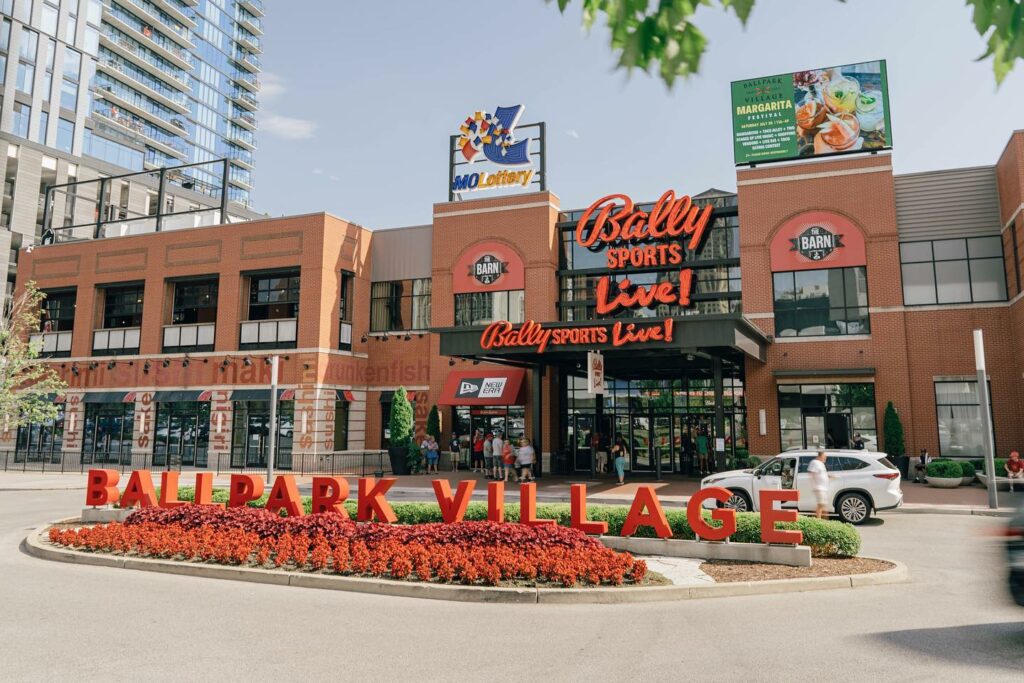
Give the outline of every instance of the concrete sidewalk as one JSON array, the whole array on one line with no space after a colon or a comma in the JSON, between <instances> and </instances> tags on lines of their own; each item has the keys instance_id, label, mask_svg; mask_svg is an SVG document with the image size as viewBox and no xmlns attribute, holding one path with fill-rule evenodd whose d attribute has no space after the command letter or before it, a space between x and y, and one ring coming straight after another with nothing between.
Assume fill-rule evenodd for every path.
<instances>
[{"instance_id":1,"label":"concrete sidewalk","mask_svg":"<svg viewBox=\"0 0 1024 683\"><path fill-rule=\"evenodd\" d=\"M620 487L612 477L604 476L592 481L583 476L565 476L547 475L537 481L537 501L546 503L569 502L570 486L577 483L587 484L587 501L592 504L630 504L639 485L653 485L664 507L683 507L699 486L699 480L675 476L661 481L643 480L629 481ZM903 481L904 506L896 510L885 511L879 514L902 513L934 513L947 514L1008 515L1024 496L1024 492L999 491L1000 509L993 511L988 508L986 490L978 484L954 489L940 489ZM468 479L477 480L473 500L485 500L489 481L478 474L462 471L457 473L442 472L437 475L402 475L387 494L395 501L431 501L435 500L431 482L435 478L447 479L455 486L457 482ZM0 491L55 490L85 490L86 475L77 473L52 474L8 472L0 472ZM510 480L506 485L505 499L511 503L519 500L519 492L516 483ZM312 476L296 477L301 492L308 495L311 489ZM226 487L230 480L230 473L223 473L215 477L215 486ZM191 472L183 472L180 481L181 485L191 485ZM347 477L354 496L357 477ZM127 474L122 476L122 485L127 479Z\"/></svg>"}]
</instances>

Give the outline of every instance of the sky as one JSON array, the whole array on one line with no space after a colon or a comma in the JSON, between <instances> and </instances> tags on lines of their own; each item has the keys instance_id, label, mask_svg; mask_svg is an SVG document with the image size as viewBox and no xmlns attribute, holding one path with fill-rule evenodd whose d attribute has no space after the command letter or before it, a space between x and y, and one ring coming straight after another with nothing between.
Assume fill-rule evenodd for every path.
<instances>
[{"instance_id":1,"label":"sky","mask_svg":"<svg viewBox=\"0 0 1024 683\"><path fill-rule=\"evenodd\" d=\"M660 79L642 72L618 72L601 18L589 33L582 29L579 0L574 0L564 16L545 0L386 0L265 0L266 8L259 139L254 208L273 216L325 211L372 229L430 223L433 203L447 201L449 137L468 114L507 105L525 104L522 123L546 120L548 188L560 197L562 209L582 208L608 193L625 192L639 201L656 199L666 188L693 195L711 187L736 190L731 133L730 81L884 58L888 64L894 171L900 173L995 164L1012 130L1024 127L1024 62L997 89L990 61L975 61L986 50L963 0L758 0L746 26L719 8L700 8L694 20L709 41L699 74L668 89Z\"/></svg>"}]
</instances>

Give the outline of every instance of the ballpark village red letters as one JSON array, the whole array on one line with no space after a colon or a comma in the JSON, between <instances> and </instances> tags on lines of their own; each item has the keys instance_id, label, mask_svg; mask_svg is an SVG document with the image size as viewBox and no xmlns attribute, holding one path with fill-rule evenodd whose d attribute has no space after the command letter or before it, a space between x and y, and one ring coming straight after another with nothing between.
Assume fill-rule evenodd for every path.
<instances>
[{"instance_id":1,"label":"ballpark village red letters","mask_svg":"<svg viewBox=\"0 0 1024 683\"><path fill-rule=\"evenodd\" d=\"M89 507L117 503L123 508L156 506L168 508L189 504L212 504L213 472L198 472L195 476L195 503L177 500L179 472L161 471L160 492L158 497L150 470L138 470L131 473L123 492L118 491L119 474L115 469L89 470L85 504ZM727 489L710 486L695 493L687 503L687 519L698 538L710 541L723 541L736 532L736 511L725 508L712 509L709 516L721 525L713 527L702 518L702 504L708 500L727 501L731 494ZM797 544L803 539L800 531L776 529L776 523L797 521L798 513L794 510L774 509L775 502L797 502L797 490L761 490L759 497L762 543ZM659 538L671 538L672 531L653 486L640 485L637 490L621 532L621 536L633 536L640 526L650 526ZM385 495L398 479L365 477L357 480L357 521L394 523L398 520ZM349 517L343 503L349 495L349 483L342 477L312 477L312 509L314 513L333 512ZM445 523L462 522L476 482L472 480L460 481L454 494L448 480L436 479L431 482ZM305 514L294 475L279 475L275 479L266 504L267 510L298 516ZM263 496L266 483L261 475L235 473L230 478L228 507L241 507ZM586 485L574 484L571 488L571 526L589 534L604 534L608 530L606 522L587 520ZM528 525L554 524L556 520L536 518L536 484L520 484L520 523ZM488 521L504 522L504 482L488 482Z\"/></svg>"}]
</instances>

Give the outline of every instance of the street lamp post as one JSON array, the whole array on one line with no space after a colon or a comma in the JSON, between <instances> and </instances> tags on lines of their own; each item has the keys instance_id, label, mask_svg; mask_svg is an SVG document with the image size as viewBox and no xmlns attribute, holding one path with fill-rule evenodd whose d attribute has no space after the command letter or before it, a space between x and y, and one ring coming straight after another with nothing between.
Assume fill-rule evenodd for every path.
<instances>
[{"instance_id":1,"label":"street lamp post","mask_svg":"<svg viewBox=\"0 0 1024 683\"><path fill-rule=\"evenodd\" d=\"M995 477L994 452L989 396L986 372L983 333L982 329L974 329L973 334L975 361L977 376L977 391L983 436L985 467L987 478L988 502L991 509L998 509L998 501Z\"/></svg>"}]
</instances>

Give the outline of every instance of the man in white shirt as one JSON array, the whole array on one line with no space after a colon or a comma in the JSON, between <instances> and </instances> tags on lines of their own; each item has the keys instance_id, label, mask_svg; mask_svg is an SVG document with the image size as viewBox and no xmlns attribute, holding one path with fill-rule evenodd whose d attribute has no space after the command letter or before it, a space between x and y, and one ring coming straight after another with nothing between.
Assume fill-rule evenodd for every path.
<instances>
[{"instance_id":1,"label":"man in white shirt","mask_svg":"<svg viewBox=\"0 0 1024 683\"><path fill-rule=\"evenodd\" d=\"M501 437L501 432L496 432L492 442L493 461L494 465L492 475L495 480L502 479L503 477L504 464L502 458L502 451L504 447L504 443Z\"/></svg>"},{"instance_id":2,"label":"man in white shirt","mask_svg":"<svg viewBox=\"0 0 1024 683\"><path fill-rule=\"evenodd\" d=\"M816 499L816 517L823 520L826 516L826 511L828 487L829 475L825 466L826 454L825 450L819 450L816 458L811 461L808 465L807 472L811 480L811 487Z\"/></svg>"}]
</instances>

